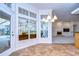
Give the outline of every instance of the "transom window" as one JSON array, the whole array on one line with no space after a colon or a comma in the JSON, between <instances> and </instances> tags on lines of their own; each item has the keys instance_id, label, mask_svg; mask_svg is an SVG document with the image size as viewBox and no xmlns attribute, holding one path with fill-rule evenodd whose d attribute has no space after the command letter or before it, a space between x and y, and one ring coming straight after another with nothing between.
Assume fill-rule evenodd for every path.
<instances>
[{"instance_id":1,"label":"transom window","mask_svg":"<svg viewBox=\"0 0 79 59\"><path fill-rule=\"evenodd\" d=\"M19 10L18 10L20 14L22 14L28 16L28 11L24 9L19 7Z\"/></svg>"},{"instance_id":2,"label":"transom window","mask_svg":"<svg viewBox=\"0 0 79 59\"><path fill-rule=\"evenodd\" d=\"M11 8L11 3L3 3L6 5Z\"/></svg>"}]
</instances>

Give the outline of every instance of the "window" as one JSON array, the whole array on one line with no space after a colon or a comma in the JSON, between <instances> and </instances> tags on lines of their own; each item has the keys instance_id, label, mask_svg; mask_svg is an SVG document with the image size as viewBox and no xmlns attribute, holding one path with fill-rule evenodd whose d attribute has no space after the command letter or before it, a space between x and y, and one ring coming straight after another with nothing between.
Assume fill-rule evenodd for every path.
<instances>
[{"instance_id":1,"label":"window","mask_svg":"<svg viewBox=\"0 0 79 59\"><path fill-rule=\"evenodd\" d=\"M36 29L37 31L36 25L36 21L32 20L29 20L29 26L28 24L30 31L30 39L36 38Z\"/></svg>"},{"instance_id":2,"label":"window","mask_svg":"<svg viewBox=\"0 0 79 59\"><path fill-rule=\"evenodd\" d=\"M48 23L41 20L44 18L47 18L47 15L40 15L41 23L41 37L43 38L47 38L48 36Z\"/></svg>"},{"instance_id":3,"label":"window","mask_svg":"<svg viewBox=\"0 0 79 59\"><path fill-rule=\"evenodd\" d=\"M11 3L3 3L6 5L11 8Z\"/></svg>"},{"instance_id":4,"label":"window","mask_svg":"<svg viewBox=\"0 0 79 59\"><path fill-rule=\"evenodd\" d=\"M31 39L36 38L36 30L37 32L36 26L36 22L37 21L28 19L20 17L18 18L19 20L18 19L19 23L19 26L18 24L19 27L18 26L19 29L19 40L25 40L29 38Z\"/></svg>"},{"instance_id":5,"label":"window","mask_svg":"<svg viewBox=\"0 0 79 59\"><path fill-rule=\"evenodd\" d=\"M28 16L28 11L24 9L19 7L18 9L19 13L24 15Z\"/></svg>"},{"instance_id":6,"label":"window","mask_svg":"<svg viewBox=\"0 0 79 59\"><path fill-rule=\"evenodd\" d=\"M28 19L20 17L19 18L18 22L19 20L19 40L23 40L28 39Z\"/></svg>"},{"instance_id":7,"label":"window","mask_svg":"<svg viewBox=\"0 0 79 59\"><path fill-rule=\"evenodd\" d=\"M10 25L10 20L11 16L0 10L0 53L1 53L10 48L10 38L11 40L10 35L10 29L11 31L10 27L11 23Z\"/></svg>"},{"instance_id":8,"label":"window","mask_svg":"<svg viewBox=\"0 0 79 59\"><path fill-rule=\"evenodd\" d=\"M48 37L48 23L41 21L41 37L43 38Z\"/></svg>"},{"instance_id":9,"label":"window","mask_svg":"<svg viewBox=\"0 0 79 59\"><path fill-rule=\"evenodd\" d=\"M30 17L36 18L37 16L35 13L31 12L30 13Z\"/></svg>"},{"instance_id":10,"label":"window","mask_svg":"<svg viewBox=\"0 0 79 59\"><path fill-rule=\"evenodd\" d=\"M37 16L37 14L29 11L25 9L19 7L18 10L19 13L23 15L30 16L28 17L36 18Z\"/></svg>"}]
</instances>

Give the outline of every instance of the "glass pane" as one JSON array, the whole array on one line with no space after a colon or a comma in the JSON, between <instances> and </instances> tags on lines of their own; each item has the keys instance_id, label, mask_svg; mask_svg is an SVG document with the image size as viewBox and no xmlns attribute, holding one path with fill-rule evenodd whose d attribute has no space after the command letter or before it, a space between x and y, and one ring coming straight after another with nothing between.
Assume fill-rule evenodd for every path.
<instances>
[{"instance_id":1,"label":"glass pane","mask_svg":"<svg viewBox=\"0 0 79 59\"><path fill-rule=\"evenodd\" d=\"M37 16L35 13L31 12L30 13L30 17L36 18Z\"/></svg>"},{"instance_id":2,"label":"glass pane","mask_svg":"<svg viewBox=\"0 0 79 59\"><path fill-rule=\"evenodd\" d=\"M32 20L29 20L29 24L30 36L31 40L33 38L36 38L36 21Z\"/></svg>"},{"instance_id":3,"label":"glass pane","mask_svg":"<svg viewBox=\"0 0 79 59\"><path fill-rule=\"evenodd\" d=\"M41 37L43 38L48 37L48 30L41 30Z\"/></svg>"},{"instance_id":4,"label":"glass pane","mask_svg":"<svg viewBox=\"0 0 79 59\"><path fill-rule=\"evenodd\" d=\"M40 15L42 21L43 18L47 18L48 15Z\"/></svg>"},{"instance_id":5,"label":"glass pane","mask_svg":"<svg viewBox=\"0 0 79 59\"><path fill-rule=\"evenodd\" d=\"M10 19L7 19L11 17L7 14L1 11L0 12L0 53L1 53L6 50L10 48ZM1 17L2 16L4 17Z\"/></svg>"},{"instance_id":6,"label":"glass pane","mask_svg":"<svg viewBox=\"0 0 79 59\"><path fill-rule=\"evenodd\" d=\"M48 23L41 21L41 30L48 30Z\"/></svg>"},{"instance_id":7,"label":"glass pane","mask_svg":"<svg viewBox=\"0 0 79 59\"><path fill-rule=\"evenodd\" d=\"M41 37L43 38L48 37L48 23L41 21Z\"/></svg>"},{"instance_id":8,"label":"glass pane","mask_svg":"<svg viewBox=\"0 0 79 59\"><path fill-rule=\"evenodd\" d=\"M28 11L19 7L18 9L19 13L24 15L28 16Z\"/></svg>"},{"instance_id":9,"label":"glass pane","mask_svg":"<svg viewBox=\"0 0 79 59\"><path fill-rule=\"evenodd\" d=\"M18 26L19 30L19 40L23 40L28 39L28 19L23 18L21 17L20 16L18 22L19 20L19 28Z\"/></svg>"},{"instance_id":10,"label":"glass pane","mask_svg":"<svg viewBox=\"0 0 79 59\"><path fill-rule=\"evenodd\" d=\"M3 3L6 5L11 8L11 3Z\"/></svg>"}]
</instances>

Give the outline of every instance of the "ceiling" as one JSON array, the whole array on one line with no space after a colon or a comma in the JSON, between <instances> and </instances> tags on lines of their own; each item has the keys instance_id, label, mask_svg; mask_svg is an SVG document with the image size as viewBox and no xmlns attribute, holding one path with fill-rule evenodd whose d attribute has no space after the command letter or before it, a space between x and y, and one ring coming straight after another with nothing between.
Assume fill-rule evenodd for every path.
<instances>
[{"instance_id":1,"label":"ceiling","mask_svg":"<svg viewBox=\"0 0 79 59\"><path fill-rule=\"evenodd\" d=\"M66 21L79 21L79 15L72 15L71 12L77 8L79 7L79 3L28 3L39 10L42 10L47 9L45 10L50 9L54 10L54 12L57 16L59 20Z\"/></svg>"},{"instance_id":2,"label":"ceiling","mask_svg":"<svg viewBox=\"0 0 79 59\"><path fill-rule=\"evenodd\" d=\"M30 4L36 8L39 9L55 9L53 8L57 9L56 8L66 7L70 6L69 7L74 5L75 4L77 3L28 3Z\"/></svg>"}]
</instances>

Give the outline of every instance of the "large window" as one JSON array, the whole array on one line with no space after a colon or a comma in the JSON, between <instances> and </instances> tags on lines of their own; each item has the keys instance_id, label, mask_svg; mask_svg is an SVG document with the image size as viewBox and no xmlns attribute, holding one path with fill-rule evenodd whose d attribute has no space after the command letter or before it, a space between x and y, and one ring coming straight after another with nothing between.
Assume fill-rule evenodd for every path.
<instances>
[{"instance_id":1,"label":"large window","mask_svg":"<svg viewBox=\"0 0 79 59\"><path fill-rule=\"evenodd\" d=\"M10 15L7 14L2 11L0 11L0 53L1 53L6 50L10 48L10 38L11 40L10 35Z\"/></svg>"},{"instance_id":2,"label":"large window","mask_svg":"<svg viewBox=\"0 0 79 59\"><path fill-rule=\"evenodd\" d=\"M44 18L48 17L46 16L48 15L41 15L41 37L43 38L47 38L48 36L48 22L44 22L43 19Z\"/></svg>"},{"instance_id":3,"label":"large window","mask_svg":"<svg viewBox=\"0 0 79 59\"><path fill-rule=\"evenodd\" d=\"M44 38L48 37L48 23L41 21L41 37Z\"/></svg>"},{"instance_id":4,"label":"large window","mask_svg":"<svg viewBox=\"0 0 79 59\"><path fill-rule=\"evenodd\" d=\"M23 40L36 38L36 22L37 21L28 19L20 17L19 18L18 22L19 20L19 40Z\"/></svg>"}]
</instances>

